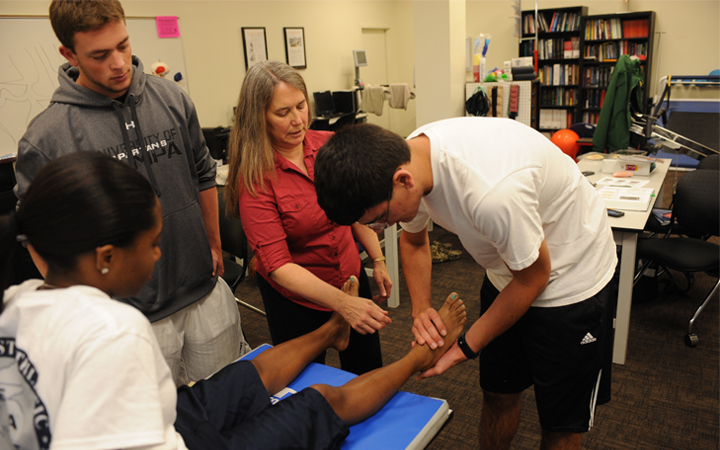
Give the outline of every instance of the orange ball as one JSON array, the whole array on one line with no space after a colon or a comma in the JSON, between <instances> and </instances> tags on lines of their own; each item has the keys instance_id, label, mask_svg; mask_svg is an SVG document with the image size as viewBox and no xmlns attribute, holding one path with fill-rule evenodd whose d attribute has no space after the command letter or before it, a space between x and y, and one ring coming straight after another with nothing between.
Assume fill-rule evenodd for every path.
<instances>
[{"instance_id":1,"label":"orange ball","mask_svg":"<svg viewBox=\"0 0 720 450\"><path fill-rule=\"evenodd\" d=\"M560 129L552 135L551 140L564 153L575 159L580 146L578 143L579 135L575 132L569 129Z\"/></svg>"}]
</instances>

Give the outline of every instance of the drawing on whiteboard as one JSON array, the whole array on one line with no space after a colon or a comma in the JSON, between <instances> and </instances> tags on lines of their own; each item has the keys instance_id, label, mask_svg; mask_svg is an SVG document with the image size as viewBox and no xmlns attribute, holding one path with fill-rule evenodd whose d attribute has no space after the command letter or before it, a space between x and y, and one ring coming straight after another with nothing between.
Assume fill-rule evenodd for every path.
<instances>
[{"instance_id":1,"label":"drawing on whiteboard","mask_svg":"<svg viewBox=\"0 0 720 450\"><path fill-rule=\"evenodd\" d=\"M58 51L60 44L55 35L47 17L0 17L0 157L17 152L19 142L25 132L30 121L47 107L54 91L59 85L57 75L59 67L67 61ZM181 88L189 93L187 78L178 74L186 72L181 38L158 39L155 18L129 18L126 22L128 32L131 37L133 55L137 56L149 67L152 62L161 60L179 73L173 78Z\"/></svg>"},{"instance_id":2,"label":"drawing on whiteboard","mask_svg":"<svg viewBox=\"0 0 720 450\"><path fill-rule=\"evenodd\" d=\"M54 91L58 86L57 74L58 68L65 60L59 53L56 44L49 43L45 44L35 43L20 47L16 47L0 54L0 145L1 153L15 152L19 141L24 133L29 122L38 114L46 108Z\"/></svg>"}]
</instances>

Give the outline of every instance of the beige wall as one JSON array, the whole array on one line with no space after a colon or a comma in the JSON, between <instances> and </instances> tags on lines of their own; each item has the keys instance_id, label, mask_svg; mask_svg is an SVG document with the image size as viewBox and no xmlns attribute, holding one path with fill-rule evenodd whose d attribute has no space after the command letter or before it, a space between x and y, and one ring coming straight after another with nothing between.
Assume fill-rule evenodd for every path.
<instances>
[{"instance_id":1,"label":"beige wall","mask_svg":"<svg viewBox=\"0 0 720 450\"><path fill-rule=\"evenodd\" d=\"M711 70L720 69L720 0L631 0L627 2L615 0L538 0L538 9L544 9L588 5L588 15L606 14L631 11L656 11L654 70L650 93L655 93L658 79L666 75L707 75ZM518 39L514 35L514 23L510 18L514 13L511 0L467 0L467 36L476 36L483 32L492 36L487 58L488 71L495 67L502 68L505 60L518 55ZM535 10L535 0L521 0L521 10ZM718 99L720 90L716 88L702 91ZM467 79L472 79L470 72ZM673 90L673 98L677 90Z\"/></svg>"},{"instance_id":2,"label":"beige wall","mask_svg":"<svg viewBox=\"0 0 720 450\"><path fill-rule=\"evenodd\" d=\"M301 71L310 91L347 89L352 85L354 74L351 50L362 45L362 28L386 28L388 81L413 83L414 45L413 9L411 0L289 0L285 1L195 0L167 1L123 0L127 16L179 15L190 91L203 126L230 125L232 112L245 72L241 32L242 26L264 26L267 32L268 50L270 59L286 60L282 27L305 27L308 68ZM662 32L659 45L656 37L655 72L652 89L660 74L705 74L720 67L720 0L631 0L627 3L614 0L587 0L589 14L601 14L625 11L629 8L633 11L653 10L657 12L656 32ZM502 62L518 55L518 41L514 34L512 0L466 0L466 34L473 37L482 32L493 35L487 59L488 69L502 66ZM48 0L0 1L0 15L47 15ZM392 110L391 128L402 135L408 134L415 126L415 106L412 100L407 111ZM539 8L577 6L579 2L572 0L539 0ZM527 10L534 8L534 0L522 0L521 7Z\"/></svg>"},{"instance_id":3,"label":"beige wall","mask_svg":"<svg viewBox=\"0 0 720 450\"><path fill-rule=\"evenodd\" d=\"M202 126L210 127L231 124L232 113L245 73L241 31L242 27L265 27L269 58L285 61L283 27L304 27L306 50L307 69L300 70L310 91L350 89L354 79L353 49L362 48L362 28L385 28L386 32L388 82L413 83L413 62L412 3L408 1L209 1L202 0L168 1L122 0L126 16L179 15L185 58L187 77L191 95L197 107ZM47 15L49 1L0 1L0 15ZM397 133L407 134L415 128L414 101L410 101L408 110L390 110Z\"/></svg>"}]
</instances>

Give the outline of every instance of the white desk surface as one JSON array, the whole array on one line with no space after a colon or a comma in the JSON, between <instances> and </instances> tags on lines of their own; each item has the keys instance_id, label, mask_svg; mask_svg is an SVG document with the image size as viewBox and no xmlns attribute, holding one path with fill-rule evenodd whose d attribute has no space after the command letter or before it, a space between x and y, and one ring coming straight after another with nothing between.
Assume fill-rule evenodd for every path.
<instances>
[{"instance_id":1,"label":"white desk surface","mask_svg":"<svg viewBox=\"0 0 720 450\"><path fill-rule=\"evenodd\" d=\"M648 176L636 176L636 178L650 181L644 188L654 188L655 196L651 201L647 211L624 211L625 215L621 217L609 217L609 221L612 228L615 241L622 249L620 261L620 276L618 290L617 308L615 322L615 333L613 355L613 363L624 364L626 359L630 312L631 306L637 241L637 237L644 227L656 201L661 195L661 190L670 165L671 159L662 159L657 161L656 169ZM601 173L602 162L584 159L577 163L580 171L591 171L596 173L587 177L589 181L594 182L611 174Z\"/></svg>"}]
</instances>

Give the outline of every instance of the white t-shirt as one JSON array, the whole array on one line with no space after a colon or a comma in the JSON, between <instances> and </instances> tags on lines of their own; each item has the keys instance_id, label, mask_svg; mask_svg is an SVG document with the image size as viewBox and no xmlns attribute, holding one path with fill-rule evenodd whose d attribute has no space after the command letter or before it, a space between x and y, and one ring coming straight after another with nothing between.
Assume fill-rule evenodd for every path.
<instances>
[{"instance_id":1,"label":"white t-shirt","mask_svg":"<svg viewBox=\"0 0 720 450\"><path fill-rule=\"evenodd\" d=\"M177 434L173 426L176 415L176 388L148 320L135 308L112 299L96 288L79 286L63 289L36 290L43 281L31 280L5 291L3 312L0 316L0 392L6 404L11 440L22 449L121 449L130 448L153 449L186 449L181 436Z\"/></svg>"},{"instance_id":2,"label":"white t-shirt","mask_svg":"<svg viewBox=\"0 0 720 450\"><path fill-rule=\"evenodd\" d=\"M430 139L433 187L430 193L423 197L418 213L411 222L400 225L409 232L420 232L430 219L442 227L458 235L463 246L486 271L493 285L501 291L513 277L507 267L519 272L537 260L542 240L546 240L551 260L550 283L532 306L558 306L579 302L599 292L612 278L617 260L615 246L603 202L572 160L546 138L531 128L510 119L465 117L444 120L426 125L414 131L408 139L424 134Z\"/></svg>"}]
</instances>

